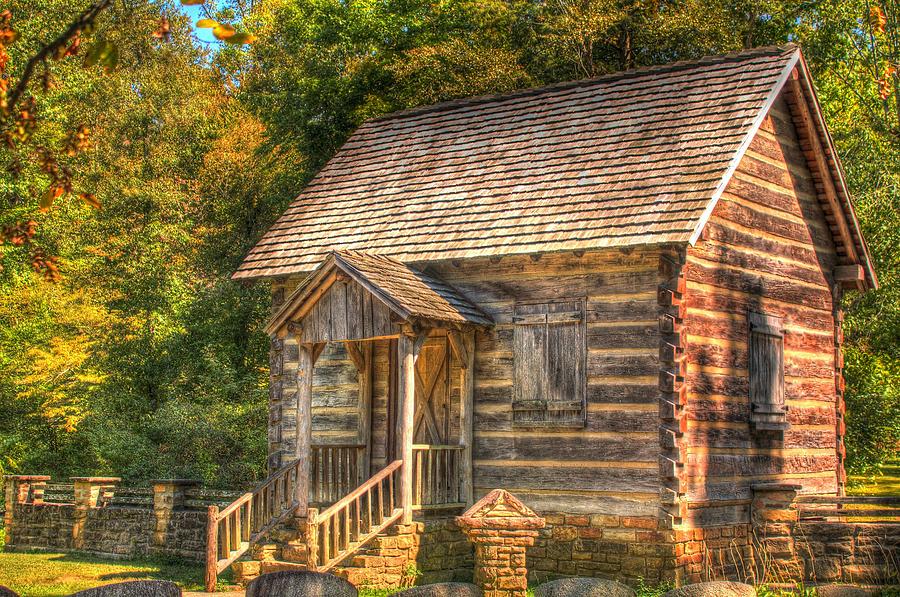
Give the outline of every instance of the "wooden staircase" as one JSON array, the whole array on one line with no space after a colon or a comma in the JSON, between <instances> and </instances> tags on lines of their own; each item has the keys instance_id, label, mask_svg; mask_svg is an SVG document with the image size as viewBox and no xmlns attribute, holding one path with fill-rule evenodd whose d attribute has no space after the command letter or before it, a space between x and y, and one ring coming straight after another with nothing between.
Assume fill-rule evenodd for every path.
<instances>
[{"instance_id":1,"label":"wooden staircase","mask_svg":"<svg viewBox=\"0 0 900 597\"><path fill-rule=\"evenodd\" d=\"M313 446L310 463L310 498L315 503L333 503L323 510L308 508L306 519L294 519L298 505L296 493L301 460L296 460L278 470L252 491L244 494L221 511L215 506L209 507L206 567L207 591L214 591L218 575L256 545L254 559L263 560L265 571L280 569L305 569L323 572L331 570L403 517L398 496L403 460L395 460L351 490L358 478L360 445ZM459 471L460 446L414 445L412 462L412 508L427 510L464 507ZM295 527L296 522L304 522L302 528ZM268 544L262 544L267 536L270 540Z\"/></svg>"}]
</instances>

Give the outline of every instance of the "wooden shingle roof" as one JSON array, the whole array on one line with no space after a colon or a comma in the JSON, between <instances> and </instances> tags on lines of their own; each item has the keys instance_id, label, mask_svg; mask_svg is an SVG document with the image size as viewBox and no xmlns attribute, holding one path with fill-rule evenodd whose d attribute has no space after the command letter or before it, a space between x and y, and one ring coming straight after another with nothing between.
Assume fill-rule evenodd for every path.
<instances>
[{"instance_id":1,"label":"wooden shingle roof","mask_svg":"<svg viewBox=\"0 0 900 597\"><path fill-rule=\"evenodd\" d=\"M357 130L250 252L234 278L274 277L309 271L333 249L358 249L408 262L553 251L694 242L770 105L800 59L799 49L788 45L630 71L587 80L490 97L449 102L368 121Z\"/></svg>"},{"instance_id":2,"label":"wooden shingle roof","mask_svg":"<svg viewBox=\"0 0 900 597\"><path fill-rule=\"evenodd\" d=\"M323 261L301 284L291 295L273 317L267 327L267 333L273 333L290 320L291 316L307 302L315 302L323 293L322 283L335 271L339 270L358 283L388 307L402 321L424 320L435 322L458 324L491 325L492 321L480 310L448 284L391 258L349 250L331 251Z\"/></svg>"}]
</instances>

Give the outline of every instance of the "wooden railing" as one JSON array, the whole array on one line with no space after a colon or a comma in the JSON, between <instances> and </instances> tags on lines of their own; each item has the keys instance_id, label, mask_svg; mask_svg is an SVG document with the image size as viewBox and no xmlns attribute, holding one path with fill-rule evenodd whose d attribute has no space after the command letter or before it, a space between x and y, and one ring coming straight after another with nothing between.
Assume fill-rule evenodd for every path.
<instances>
[{"instance_id":1,"label":"wooden railing","mask_svg":"<svg viewBox=\"0 0 900 597\"><path fill-rule=\"evenodd\" d=\"M460 459L463 447L455 445L417 445L413 445L413 505L421 509L465 506L460 491Z\"/></svg>"},{"instance_id":2,"label":"wooden railing","mask_svg":"<svg viewBox=\"0 0 900 597\"><path fill-rule=\"evenodd\" d=\"M830 496L800 495L796 499L797 507L799 511L800 522L888 522L900 524L900 497Z\"/></svg>"},{"instance_id":3,"label":"wooden railing","mask_svg":"<svg viewBox=\"0 0 900 597\"><path fill-rule=\"evenodd\" d=\"M365 445L347 444L339 445L315 445L311 447L310 478L310 502L319 505L327 505L336 502L362 483L369 471L362 471L362 458L365 451Z\"/></svg>"},{"instance_id":4,"label":"wooden railing","mask_svg":"<svg viewBox=\"0 0 900 597\"><path fill-rule=\"evenodd\" d=\"M330 569L401 517L404 510L399 508L395 496L402 460L395 460L347 495L320 513L315 509L309 509L307 520L307 569L323 572Z\"/></svg>"},{"instance_id":5,"label":"wooden railing","mask_svg":"<svg viewBox=\"0 0 900 597\"><path fill-rule=\"evenodd\" d=\"M277 525L293 514L298 506L295 495L301 460L298 459L279 469L252 491L244 494L220 511L216 505L208 506L206 569L206 587L208 592L214 591L218 575Z\"/></svg>"}]
</instances>

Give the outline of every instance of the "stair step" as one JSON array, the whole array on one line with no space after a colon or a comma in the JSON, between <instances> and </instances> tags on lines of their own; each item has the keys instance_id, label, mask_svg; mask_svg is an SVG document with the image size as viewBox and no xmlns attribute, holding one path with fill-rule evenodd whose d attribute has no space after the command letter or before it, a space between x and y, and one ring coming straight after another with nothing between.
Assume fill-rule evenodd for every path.
<instances>
[{"instance_id":1,"label":"stair step","mask_svg":"<svg viewBox=\"0 0 900 597\"><path fill-rule=\"evenodd\" d=\"M274 572L287 571L306 571L307 567L306 564L276 560L277 561L266 561L261 563L260 568L260 572L263 574Z\"/></svg>"},{"instance_id":2,"label":"stair step","mask_svg":"<svg viewBox=\"0 0 900 597\"><path fill-rule=\"evenodd\" d=\"M308 550L307 546L304 542L294 541L284 545L281 550L281 559L287 562L306 564L308 561Z\"/></svg>"}]
</instances>

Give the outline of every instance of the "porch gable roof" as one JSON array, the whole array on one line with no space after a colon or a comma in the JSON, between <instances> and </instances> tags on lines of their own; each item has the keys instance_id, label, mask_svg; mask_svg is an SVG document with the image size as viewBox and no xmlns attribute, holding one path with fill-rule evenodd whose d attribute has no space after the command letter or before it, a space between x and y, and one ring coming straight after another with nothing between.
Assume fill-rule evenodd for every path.
<instances>
[{"instance_id":1,"label":"porch gable roof","mask_svg":"<svg viewBox=\"0 0 900 597\"><path fill-rule=\"evenodd\" d=\"M421 320L460 325L492 325L490 318L452 287L441 280L388 257L349 250L340 250L329 253L325 260L310 274L290 296L272 318L266 328L267 333L274 334L293 320L304 317L326 293L341 274L360 285L367 292L383 304L402 322ZM354 308L348 304L347 309Z\"/></svg>"}]
</instances>

